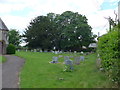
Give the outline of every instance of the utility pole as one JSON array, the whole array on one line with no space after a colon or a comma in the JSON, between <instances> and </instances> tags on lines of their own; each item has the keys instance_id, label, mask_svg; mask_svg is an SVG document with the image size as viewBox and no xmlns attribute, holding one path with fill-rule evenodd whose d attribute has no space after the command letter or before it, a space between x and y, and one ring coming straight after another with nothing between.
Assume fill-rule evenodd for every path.
<instances>
[{"instance_id":1,"label":"utility pole","mask_svg":"<svg viewBox=\"0 0 120 90\"><path fill-rule=\"evenodd\" d=\"M109 15L108 19L107 17L103 17L108 20L109 24L109 30L111 31L112 19Z\"/></svg>"}]
</instances>

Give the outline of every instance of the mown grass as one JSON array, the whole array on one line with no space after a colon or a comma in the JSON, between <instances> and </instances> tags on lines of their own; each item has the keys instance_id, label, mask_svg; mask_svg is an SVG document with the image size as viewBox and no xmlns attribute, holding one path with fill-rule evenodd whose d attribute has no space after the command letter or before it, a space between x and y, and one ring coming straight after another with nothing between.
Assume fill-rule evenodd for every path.
<instances>
[{"instance_id":1,"label":"mown grass","mask_svg":"<svg viewBox=\"0 0 120 90\"><path fill-rule=\"evenodd\" d=\"M4 56L0 55L0 63L2 63L6 61L6 58Z\"/></svg>"},{"instance_id":2,"label":"mown grass","mask_svg":"<svg viewBox=\"0 0 120 90\"><path fill-rule=\"evenodd\" d=\"M103 72L99 71L96 67L96 54L93 54L85 56L85 61L80 63L80 65L75 65L74 67L74 71L72 72L64 72L65 66L63 63L64 60L63 57L59 58L59 62L61 63L55 64L48 63L52 60L53 55L54 56L59 56L52 53L48 53L30 52L17 52L16 55L22 57L26 60L25 65L24 65L20 74L20 87L23 88L111 88L112 86L111 82L108 79ZM75 54L62 54L61 55L65 56L69 55L72 56ZM78 53L77 55L79 55ZM63 79L60 79L61 78Z\"/></svg>"}]
</instances>

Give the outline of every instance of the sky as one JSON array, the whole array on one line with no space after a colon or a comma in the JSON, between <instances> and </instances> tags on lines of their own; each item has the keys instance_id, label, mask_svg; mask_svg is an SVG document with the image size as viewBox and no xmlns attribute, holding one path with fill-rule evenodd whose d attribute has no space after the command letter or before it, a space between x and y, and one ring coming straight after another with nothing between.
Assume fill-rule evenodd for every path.
<instances>
[{"instance_id":1,"label":"sky","mask_svg":"<svg viewBox=\"0 0 120 90\"><path fill-rule=\"evenodd\" d=\"M78 13L86 16L88 20L88 24L92 27L92 31L94 34L98 34L99 31L101 36L102 35L105 34L108 28L109 28L109 24L107 19L104 18L111 16L114 20L115 18L114 9L118 14L118 3L120 0L0 0L0 15L1 19L2 19L8 28L9 29L17 29L21 34L29 24L31 20L38 16L42 15L46 15L48 13L52 12L58 14L60 14L66 11L69 11L78 12Z\"/></svg>"}]
</instances>

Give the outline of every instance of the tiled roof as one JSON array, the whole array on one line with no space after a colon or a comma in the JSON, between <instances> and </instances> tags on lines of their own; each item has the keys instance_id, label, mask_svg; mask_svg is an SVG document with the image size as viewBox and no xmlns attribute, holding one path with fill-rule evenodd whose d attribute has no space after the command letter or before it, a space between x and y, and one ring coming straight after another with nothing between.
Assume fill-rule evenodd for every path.
<instances>
[{"instance_id":1,"label":"tiled roof","mask_svg":"<svg viewBox=\"0 0 120 90\"><path fill-rule=\"evenodd\" d=\"M0 30L7 30L8 32L8 29L0 17Z\"/></svg>"}]
</instances>

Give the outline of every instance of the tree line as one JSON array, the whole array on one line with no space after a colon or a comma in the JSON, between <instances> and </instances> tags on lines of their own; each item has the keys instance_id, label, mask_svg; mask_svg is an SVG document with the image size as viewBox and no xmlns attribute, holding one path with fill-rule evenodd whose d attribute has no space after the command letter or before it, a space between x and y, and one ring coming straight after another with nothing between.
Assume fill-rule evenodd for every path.
<instances>
[{"instance_id":1,"label":"tree line","mask_svg":"<svg viewBox=\"0 0 120 90\"><path fill-rule=\"evenodd\" d=\"M66 11L61 14L49 13L45 16L41 15L42 16L38 16L32 20L31 21L25 30L23 35L21 36L24 37L24 41L28 44L26 46L30 49L34 49L38 48L44 50L53 50L53 49L58 50L69 51L67 50L76 51L81 51L83 46L86 46L84 47L88 48L89 44L95 42L94 38L96 38L96 35L93 35L92 31L91 33L92 28L89 24L88 26L88 20L85 15L82 15L77 12L67 11ZM14 42L17 44L19 42ZM13 39L15 39L14 37Z\"/></svg>"}]
</instances>

